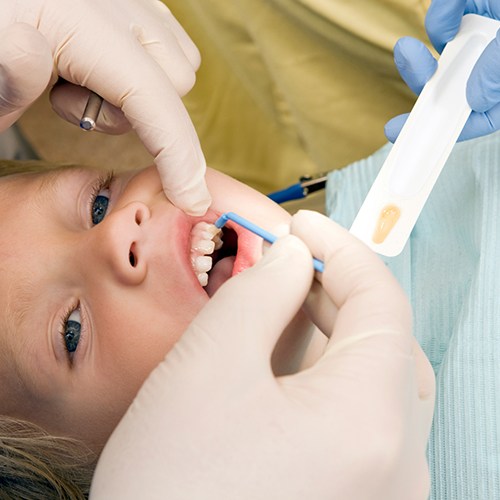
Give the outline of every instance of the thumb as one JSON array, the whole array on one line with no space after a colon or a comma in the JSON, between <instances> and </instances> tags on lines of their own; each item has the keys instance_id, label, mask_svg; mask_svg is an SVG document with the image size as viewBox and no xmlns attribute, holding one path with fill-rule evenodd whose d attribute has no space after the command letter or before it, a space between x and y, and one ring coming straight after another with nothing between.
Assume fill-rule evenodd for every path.
<instances>
[{"instance_id":1,"label":"thumb","mask_svg":"<svg viewBox=\"0 0 500 500\"><path fill-rule=\"evenodd\" d=\"M393 118L386 123L384 127L384 131L385 135L390 142L393 143L395 142L409 115L409 112L404 114L400 115Z\"/></svg>"},{"instance_id":2,"label":"thumb","mask_svg":"<svg viewBox=\"0 0 500 500\"><path fill-rule=\"evenodd\" d=\"M463 141L490 134L500 129L500 102L484 113L472 112L469 117L457 141Z\"/></svg>"},{"instance_id":3,"label":"thumb","mask_svg":"<svg viewBox=\"0 0 500 500\"><path fill-rule=\"evenodd\" d=\"M12 124L32 102L37 99L47 86L51 78L53 67L52 55L48 44L44 37L34 28L24 23L16 23L0 31L0 38L3 42L0 46L0 116L5 117L10 116Z\"/></svg>"},{"instance_id":4,"label":"thumb","mask_svg":"<svg viewBox=\"0 0 500 500\"><path fill-rule=\"evenodd\" d=\"M427 82L435 72L437 68L437 62L428 49L423 43L418 40L411 37L404 37L399 39L394 48L394 61L401 76L410 89L418 96Z\"/></svg>"},{"instance_id":5,"label":"thumb","mask_svg":"<svg viewBox=\"0 0 500 500\"><path fill-rule=\"evenodd\" d=\"M311 286L313 274L312 257L304 243L294 236L288 235L278 240L255 266L234 277L222 286L198 315L189 327L189 335L194 335L198 343L204 337L209 339L226 353L224 360L233 359L240 364L242 357L268 366L272 351L280 335L302 305Z\"/></svg>"}]
</instances>

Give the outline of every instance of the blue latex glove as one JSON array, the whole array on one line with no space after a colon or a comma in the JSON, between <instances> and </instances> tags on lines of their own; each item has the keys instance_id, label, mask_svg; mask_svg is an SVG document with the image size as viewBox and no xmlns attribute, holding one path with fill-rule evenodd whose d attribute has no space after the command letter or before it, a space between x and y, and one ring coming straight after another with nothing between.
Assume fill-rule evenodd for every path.
<instances>
[{"instance_id":1,"label":"blue latex glove","mask_svg":"<svg viewBox=\"0 0 500 500\"><path fill-rule=\"evenodd\" d=\"M469 104L473 110L458 140L464 140L489 134L500 129L500 35L498 32L496 38L488 45L476 64L467 83L467 97ZM460 26L461 20L464 14L472 13L495 19L500 19L500 2L489 2L482 0L433 0L426 16L426 29L430 40L438 52L442 51L447 42L454 38ZM437 62L423 43L408 37L398 40L394 50L394 57L396 65L403 79L413 92L419 94L426 83L436 70ZM385 134L390 141L394 143L409 114L403 114L392 119L385 125Z\"/></svg>"}]
</instances>

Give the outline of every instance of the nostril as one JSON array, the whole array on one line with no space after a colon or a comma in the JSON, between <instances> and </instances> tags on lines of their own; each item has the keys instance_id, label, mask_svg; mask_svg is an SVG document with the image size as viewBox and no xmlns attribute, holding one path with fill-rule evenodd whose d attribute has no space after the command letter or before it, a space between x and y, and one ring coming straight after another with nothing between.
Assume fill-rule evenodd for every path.
<instances>
[{"instance_id":1,"label":"nostril","mask_svg":"<svg viewBox=\"0 0 500 500\"><path fill-rule=\"evenodd\" d=\"M148 206L141 202L132 202L134 213L134 221L136 225L141 226L144 222L148 220L150 216L150 211Z\"/></svg>"},{"instance_id":2,"label":"nostril","mask_svg":"<svg viewBox=\"0 0 500 500\"><path fill-rule=\"evenodd\" d=\"M135 254L134 256L133 252L129 252L129 261L132 266L132 267L136 267L137 262L136 261Z\"/></svg>"},{"instance_id":3,"label":"nostril","mask_svg":"<svg viewBox=\"0 0 500 500\"><path fill-rule=\"evenodd\" d=\"M147 219L147 215L142 207L138 209L137 209L135 213L135 223L140 226L144 220L146 217Z\"/></svg>"},{"instance_id":4,"label":"nostril","mask_svg":"<svg viewBox=\"0 0 500 500\"><path fill-rule=\"evenodd\" d=\"M131 245L129 252L129 262L133 268L137 266L137 258L134 252L134 244Z\"/></svg>"}]
</instances>

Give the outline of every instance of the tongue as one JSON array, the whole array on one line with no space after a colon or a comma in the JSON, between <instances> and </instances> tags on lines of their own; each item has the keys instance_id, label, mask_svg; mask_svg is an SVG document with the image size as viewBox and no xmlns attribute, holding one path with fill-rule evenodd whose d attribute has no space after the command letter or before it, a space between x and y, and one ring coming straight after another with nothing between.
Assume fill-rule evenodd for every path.
<instances>
[{"instance_id":1,"label":"tongue","mask_svg":"<svg viewBox=\"0 0 500 500\"><path fill-rule=\"evenodd\" d=\"M210 298L217 291L219 287L231 277L234 265L235 260L235 256L229 256L224 258L216 263L210 272L208 285L204 288Z\"/></svg>"}]
</instances>

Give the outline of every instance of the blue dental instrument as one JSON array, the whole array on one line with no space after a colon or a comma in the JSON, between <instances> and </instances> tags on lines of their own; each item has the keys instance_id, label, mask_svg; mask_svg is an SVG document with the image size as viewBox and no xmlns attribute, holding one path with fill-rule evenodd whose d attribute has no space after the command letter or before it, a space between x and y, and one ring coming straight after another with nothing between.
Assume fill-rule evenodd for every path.
<instances>
[{"instance_id":1,"label":"blue dental instrument","mask_svg":"<svg viewBox=\"0 0 500 500\"><path fill-rule=\"evenodd\" d=\"M321 173L314 176L306 175L301 177L298 183L296 183L285 188L271 193L267 195L272 200L279 204L286 202L305 198L310 194L319 190L324 189L326 185L327 175L326 173Z\"/></svg>"},{"instance_id":2,"label":"blue dental instrument","mask_svg":"<svg viewBox=\"0 0 500 500\"><path fill-rule=\"evenodd\" d=\"M277 240L276 236L233 212L228 212L223 214L215 221L214 225L219 229L220 229L230 220L241 226L264 239L266 241L272 244ZM313 266L316 271L320 272L324 272L324 264L320 259L313 258Z\"/></svg>"}]
</instances>

